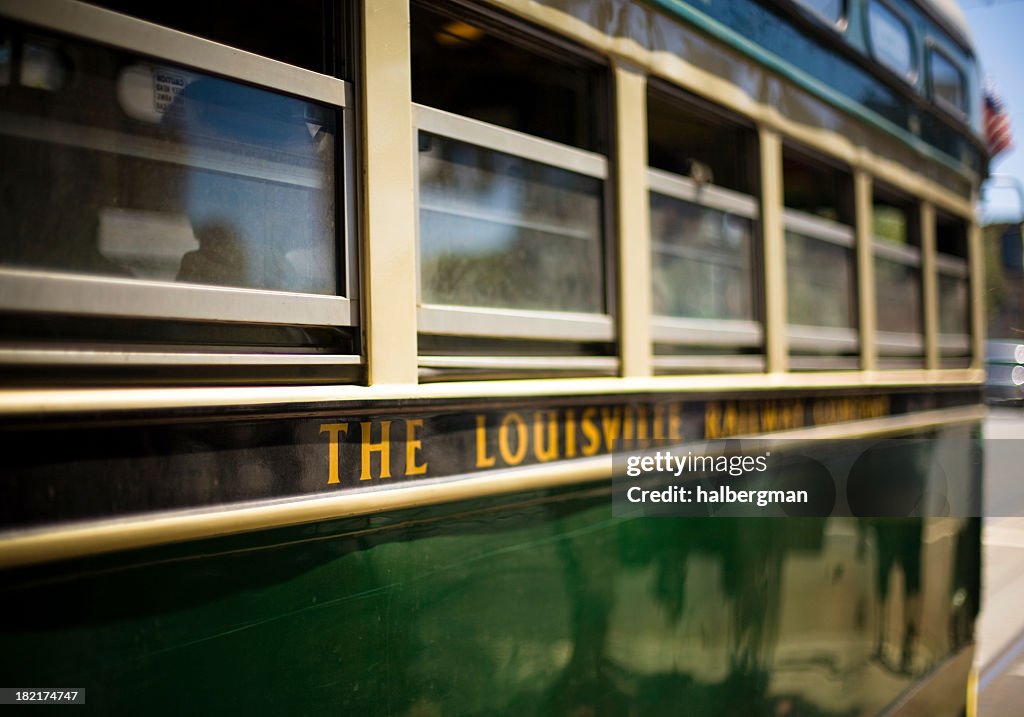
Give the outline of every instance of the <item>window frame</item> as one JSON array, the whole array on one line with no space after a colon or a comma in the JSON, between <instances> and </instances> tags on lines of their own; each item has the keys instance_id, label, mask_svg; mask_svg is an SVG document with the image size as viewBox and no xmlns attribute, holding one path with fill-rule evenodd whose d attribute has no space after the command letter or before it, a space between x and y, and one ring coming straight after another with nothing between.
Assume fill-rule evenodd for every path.
<instances>
[{"instance_id":1,"label":"window frame","mask_svg":"<svg viewBox=\"0 0 1024 717\"><path fill-rule=\"evenodd\" d=\"M869 288L875 298L875 345L878 358L893 366L905 363L923 366L926 357L927 343L925 324L926 302L923 239L920 223L921 200L918 196L901 191L889 184L880 183L876 178L872 178L872 190L871 215L867 220L870 228L870 247L871 259L874 264L872 275L873 284ZM918 284L918 297L920 314L918 332L885 331L878 328L879 307L877 262L879 258L916 271ZM905 212L905 243L894 242L873 232L873 219L879 204Z\"/></svg>"},{"instance_id":2,"label":"window frame","mask_svg":"<svg viewBox=\"0 0 1024 717\"><path fill-rule=\"evenodd\" d=\"M849 13L848 0L838 0L839 10L838 16L834 19L821 12L809 2L806 0L792 0L799 8L829 28L837 32L842 33L848 27L848 15Z\"/></svg>"},{"instance_id":3,"label":"window frame","mask_svg":"<svg viewBox=\"0 0 1024 717\"><path fill-rule=\"evenodd\" d=\"M904 12L886 0L867 0L864 4L864 21L866 32L866 39L871 58L893 75L911 84L915 83L920 73L920 61L917 40L913 25ZM908 41L910 54L908 69L904 72L886 63L880 56L876 43L871 20L873 6L881 7L895 18L905 28Z\"/></svg>"},{"instance_id":4,"label":"window frame","mask_svg":"<svg viewBox=\"0 0 1024 717\"><path fill-rule=\"evenodd\" d=\"M967 117L967 75L960 63L948 52L933 40L929 39L926 45L927 67L927 87L929 96L935 104L963 120ZM961 99L961 105L953 104L937 94L935 89L934 66L934 58L936 54L949 64L958 75Z\"/></svg>"},{"instance_id":5,"label":"window frame","mask_svg":"<svg viewBox=\"0 0 1024 717\"><path fill-rule=\"evenodd\" d=\"M883 357L895 357L924 358L925 345L924 327L922 323L920 332L913 334L905 332L895 332L876 329L876 336L875 340L879 355ZM924 306L922 262L922 253L920 247L897 244L872 235L872 257L874 261L879 257L919 271L922 315ZM877 293L877 281L873 290Z\"/></svg>"},{"instance_id":6,"label":"window frame","mask_svg":"<svg viewBox=\"0 0 1024 717\"><path fill-rule=\"evenodd\" d=\"M166 63L326 105L338 115L333 171L338 179L333 196L335 224L333 235L338 280L344 285L344 293L329 295L141 279L126 279L45 269L0 267L0 310L185 321L193 320L282 325L355 327L359 324L358 277L356 254L354 121L352 114L353 87L345 81L106 9L68 0L41 0L31 3L0 0L0 15L8 20L136 55L147 61ZM356 363L352 356L338 354L327 357L298 354L211 354L203 353L201 363ZM153 151L142 138L127 152L119 146L118 154L152 157ZM60 143L103 149L103 141L64 137ZM54 362L65 363L68 351L28 351L43 360L52 353ZM112 353L122 360L125 355L168 356L167 363L177 363L174 353ZM85 359L101 360L102 352L82 352Z\"/></svg>"},{"instance_id":7,"label":"window frame","mask_svg":"<svg viewBox=\"0 0 1024 717\"><path fill-rule=\"evenodd\" d=\"M940 356L947 357L957 357L969 355L972 335L971 318L971 309L972 305L970 267L967 259L947 254L936 252L934 262L936 277L936 285L938 289L940 276L946 276L965 283L967 291L967 324L963 333L942 333L941 328L941 315L938 319L937 342ZM941 312L941 300L936 310Z\"/></svg>"},{"instance_id":8,"label":"window frame","mask_svg":"<svg viewBox=\"0 0 1024 717\"><path fill-rule=\"evenodd\" d=\"M418 333L438 335L483 337L505 339L526 339L612 342L615 336L611 307L613 303L611 283L608 279L607 261L602 261L604 302L607 310L603 313L574 312L425 303L422 298L421 285L422 281L419 162L417 156L415 170L416 177L417 317ZM601 197L605 208L601 211L602 233L594 240L602 242L602 255L607 257L609 251L607 209L610 175L610 162L606 156L413 102L414 140L423 132L600 180L603 186Z\"/></svg>"},{"instance_id":9,"label":"window frame","mask_svg":"<svg viewBox=\"0 0 1024 717\"><path fill-rule=\"evenodd\" d=\"M764 334L762 322L757 319L756 282L751 276L751 295L754 300L754 318L748 320L734 319L712 319L651 314L652 341L656 344L670 344L682 346L705 346L729 348L759 348L763 346ZM711 184L699 184L693 179L648 166L646 171L648 194L655 193L703 207L732 214L751 220L753 226L752 243L759 241L760 205L758 198ZM751 274L756 272L752 245L751 250ZM651 246L653 256L656 243L652 235Z\"/></svg>"},{"instance_id":10,"label":"window frame","mask_svg":"<svg viewBox=\"0 0 1024 717\"><path fill-rule=\"evenodd\" d=\"M856 314L851 327L830 327L791 323L787 315L786 334L791 356L795 350L802 357L801 351L809 351L815 358L830 359L832 354L817 355L823 347L833 352L856 354L860 349L860 340ZM782 211L783 233L792 232L804 238L824 242L850 251L850 270L856 274L856 232L854 227L833 221L798 210L783 206ZM855 276L851 276L851 291L856 302L857 283ZM856 313L855 304L850 307Z\"/></svg>"}]
</instances>

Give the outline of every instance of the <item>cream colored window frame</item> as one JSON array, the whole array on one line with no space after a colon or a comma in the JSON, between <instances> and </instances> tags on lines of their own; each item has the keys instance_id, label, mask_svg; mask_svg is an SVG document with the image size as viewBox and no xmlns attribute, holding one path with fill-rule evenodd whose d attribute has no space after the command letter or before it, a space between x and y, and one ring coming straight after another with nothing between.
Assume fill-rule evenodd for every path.
<instances>
[{"instance_id":1,"label":"cream colored window frame","mask_svg":"<svg viewBox=\"0 0 1024 717\"><path fill-rule=\"evenodd\" d=\"M913 358L917 356L923 357L925 349L924 328L922 323L921 330L918 334L903 332L889 332L876 329L876 344L879 356L887 357L902 357ZM880 257L917 270L920 274L922 270L922 255L920 249L916 247L899 245L874 236L872 242L873 258ZM921 301L922 307L922 321L924 300L922 283ZM877 291L877 286L872 289Z\"/></svg>"},{"instance_id":2,"label":"cream colored window frame","mask_svg":"<svg viewBox=\"0 0 1024 717\"><path fill-rule=\"evenodd\" d=\"M957 257L936 253L934 261L936 274L951 277L968 282L968 289L967 293L968 303L967 319L970 323L973 310L971 305L973 298L970 288L970 272L968 260ZM954 356L969 355L971 347L971 339L970 328L963 333L951 334L941 333L937 334L938 351L940 356ZM938 276L936 276L936 288L938 288Z\"/></svg>"},{"instance_id":3,"label":"cream colored window frame","mask_svg":"<svg viewBox=\"0 0 1024 717\"><path fill-rule=\"evenodd\" d=\"M783 223L784 231L791 231L807 238L825 242L851 250L851 264L856 262L855 228L791 209L783 208ZM818 351L823 347L835 352L855 352L859 349L858 328L822 327L787 323L786 334L790 349ZM856 284L851 282L852 289L856 292Z\"/></svg>"},{"instance_id":4,"label":"cream colored window frame","mask_svg":"<svg viewBox=\"0 0 1024 717\"><path fill-rule=\"evenodd\" d=\"M651 317L652 339L656 343L697 346L733 347L760 347L763 343L764 332L760 322L755 320L728 320L691 318L656 315ZM760 217L757 198L713 185L699 184L692 179L654 168L647 168L647 179L649 192L750 219L756 224ZM741 362L743 369L763 365L763 359L752 359ZM753 242L758 240L756 232L752 236ZM672 362L682 367L682 362ZM655 247L652 237L652 253Z\"/></svg>"},{"instance_id":5,"label":"cream colored window frame","mask_svg":"<svg viewBox=\"0 0 1024 717\"><path fill-rule=\"evenodd\" d=\"M512 339L528 339L570 341L611 341L615 338L612 318L607 314L576 312L546 311L431 304L418 301L418 330L422 333ZM609 177L608 160L604 156L422 105L414 104L414 132L422 131L598 179L606 183ZM604 289L606 298L609 287L606 281ZM421 270L417 261L417 282ZM417 211L421 205L417 196ZM603 235L593 240L603 241Z\"/></svg>"},{"instance_id":6,"label":"cream colored window frame","mask_svg":"<svg viewBox=\"0 0 1024 717\"><path fill-rule=\"evenodd\" d=\"M144 280L130 280L33 269L0 268L0 309L80 315L298 325L354 326L358 323L357 284L354 250L354 223L351 179L336 197L338 234L343 237L338 250L348 296L334 296ZM71 0L0 0L0 17L133 53L329 105L339 111L339 157L345 178L354 176L350 85L344 81L121 14ZM60 127L43 124L30 125L3 114L0 125L15 134L96 149L115 149L118 153L167 161L158 148L141 137L123 142L111 132L59 132ZM243 160L208 152L201 156L202 167L255 176ZM293 362L295 357L267 355L250 359L258 363ZM312 178L296 175L289 180L307 185ZM40 361L46 361L47 351L33 352ZM351 357L336 357L338 363L351 363ZM67 351L53 358L66 363ZM323 363L323 357L307 357L310 362ZM248 363L244 356L230 363Z\"/></svg>"}]
</instances>

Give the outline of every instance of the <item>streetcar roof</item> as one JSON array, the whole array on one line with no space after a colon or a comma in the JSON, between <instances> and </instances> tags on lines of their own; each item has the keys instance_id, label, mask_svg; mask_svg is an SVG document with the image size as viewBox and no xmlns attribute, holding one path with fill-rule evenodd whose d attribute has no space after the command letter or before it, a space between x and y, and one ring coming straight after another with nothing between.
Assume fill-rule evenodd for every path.
<instances>
[{"instance_id":1,"label":"streetcar roof","mask_svg":"<svg viewBox=\"0 0 1024 717\"><path fill-rule=\"evenodd\" d=\"M919 4L938 19L946 24L948 30L955 33L956 38L962 42L969 48L973 50L974 45L968 22L957 0L918 0Z\"/></svg>"}]
</instances>

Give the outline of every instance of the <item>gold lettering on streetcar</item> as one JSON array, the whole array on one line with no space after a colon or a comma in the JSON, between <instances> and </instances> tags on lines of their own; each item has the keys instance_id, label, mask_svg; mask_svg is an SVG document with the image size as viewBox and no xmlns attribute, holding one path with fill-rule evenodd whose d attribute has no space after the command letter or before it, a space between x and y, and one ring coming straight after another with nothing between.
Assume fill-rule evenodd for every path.
<instances>
[{"instance_id":1,"label":"gold lettering on streetcar","mask_svg":"<svg viewBox=\"0 0 1024 717\"><path fill-rule=\"evenodd\" d=\"M493 467L496 461L496 457L487 455L487 440L486 415L476 415L476 422L475 436L476 440L476 468L486 468Z\"/></svg>"},{"instance_id":2,"label":"gold lettering on streetcar","mask_svg":"<svg viewBox=\"0 0 1024 717\"><path fill-rule=\"evenodd\" d=\"M371 470L371 455L376 452L380 454L381 468L379 478L391 478L390 467L390 420L380 421L381 429L381 439L378 443L371 440L373 422L368 421L360 422L362 455L360 480L363 481L372 479Z\"/></svg>"},{"instance_id":3,"label":"gold lettering on streetcar","mask_svg":"<svg viewBox=\"0 0 1024 717\"><path fill-rule=\"evenodd\" d=\"M474 415L475 468L480 469L522 465L529 455L537 464L582 456L588 457L646 445L648 439L680 441L684 439L683 402L670 401L660 404L615 404L562 409L548 408L530 412L511 411L489 418L488 414ZM708 401L704 409L704 438L719 439L797 429L805 426L862 420L889 415L890 401L888 396L820 398L807 403L800 399ZM360 421L359 481L391 478L392 420ZM428 473L429 465L422 435L426 418L404 419L404 477L422 476ZM328 485L341 483L342 435L348 436L352 423L320 423L319 432L328 436ZM402 440L396 440L395 450L402 450ZM379 470L374 470L375 458L379 459Z\"/></svg>"},{"instance_id":4,"label":"gold lettering on streetcar","mask_svg":"<svg viewBox=\"0 0 1024 717\"><path fill-rule=\"evenodd\" d=\"M593 456L597 454L600 449L600 433L595 420L597 413L597 409L593 407L588 407L582 412L581 419L581 429L584 435L585 442L581 447L582 454L585 456Z\"/></svg>"},{"instance_id":5,"label":"gold lettering on streetcar","mask_svg":"<svg viewBox=\"0 0 1024 717\"><path fill-rule=\"evenodd\" d=\"M499 428L498 445L499 451L505 463L511 466L518 465L525 457L528 447L528 433L526 424L523 418L516 412L509 412L504 417ZM515 452L511 447L509 437L509 425L515 422L516 440Z\"/></svg>"},{"instance_id":6,"label":"gold lettering on streetcar","mask_svg":"<svg viewBox=\"0 0 1024 717\"><path fill-rule=\"evenodd\" d=\"M635 415L636 409L632 406L625 406L623 409L622 432L622 438L624 442L634 440L635 430Z\"/></svg>"},{"instance_id":7,"label":"gold lettering on streetcar","mask_svg":"<svg viewBox=\"0 0 1024 717\"><path fill-rule=\"evenodd\" d=\"M534 415L533 433L534 455L539 462L546 462L558 459L559 454L557 411L537 411ZM547 435L546 447L544 435L546 431Z\"/></svg>"},{"instance_id":8,"label":"gold lettering on streetcar","mask_svg":"<svg viewBox=\"0 0 1024 717\"><path fill-rule=\"evenodd\" d=\"M622 406L614 407L601 407L601 424L605 442L605 451L610 452L614 451L620 434L622 421Z\"/></svg>"},{"instance_id":9,"label":"gold lettering on streetcar","mask_svg":"<svg viewBox=\"0 0 1024 717\"><path fill-rule=\"evenodd\" d=\"M681 407L679 403L673 402L669 407L668 423L669 433L670 440L682 440L682 426Z\"/></svg>"},{"instance_id":10,"label":"gold lettering on streetcar","mask_svg":"<svg viewBox=\"0 0 1024 717\"><path fill-rule=\"evenodd\" d=\"M705 409L704 434L705 438L716 438L720 437L721 405L717 402L707 402Z\"/></svg>"},{"instance_id":11,"label":"gold lettering on streetcar","mask_svg":"<svg viewBox=\"0 0 1024 717\"><path fill-rule=\"evenodd\" d=\"M566 416L565 441L565 454L568 459L576 456L576 434L575 411L572 409L568 409Z\"/></svg>"},{"instance_id":12,"label":"gold lettering on streetcar","mask_svg":"<svg viewBox=\"0 0 1024 717\"><path fill-rule=\"evenodd\" d=\"M406 429L406 460L405 475L408 476L426 474L428 466L426 463L420 464L417 463L417 452L421 450L422 446L422 440L416 437L416 433L423 425L423 419L408 419L405 421Z\"/></svg>"},{"instance_id":13,"label":"gold lettering on streetcar","mask_svg":"<svg viewBox=\"0 0 1024 717\"><path fill-rule=\"evenodd\" d=\"M336 484L340 482L339 473L339 433L345 433L347 436L348 424L344 423L336 423L334 424L321 424L319 432L322 433L327 432L329 437L328 452L328 457L329 473L328 484Z\"/></svg>"}]
</instances>

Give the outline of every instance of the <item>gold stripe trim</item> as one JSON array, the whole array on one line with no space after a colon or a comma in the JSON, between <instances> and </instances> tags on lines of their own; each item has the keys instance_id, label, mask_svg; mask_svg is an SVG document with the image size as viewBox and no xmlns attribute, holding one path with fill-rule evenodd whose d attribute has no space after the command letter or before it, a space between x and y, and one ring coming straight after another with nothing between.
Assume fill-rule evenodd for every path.
<instances>
[{"instance_id":1,"label":"gold stripe trim","mask_svg":"<svg viewBox=\"0 0 1024 717\"><path fill-rule=\"evenodd\" d=\"M834 371L766 374L762 373L719 375L616 378L612 377L437 383L421 385L250 387L62 389L13 389L0 392L0 416L46 416L86 411L118 411L233 407L243 405L273 411L275 407L298 403L338 403L338 410L345 410L345 404L351 402L391 400L457 400L554 397L564 395L691 393L730 391L756 392L782 390L799 390L915 388L926 389L983 384L986 372L979 369L952 369L916 370Z\"/></svg>"},{"instance_id":2,"label":"gold stripe trim","mask_svg":"<svg viewBox=\"0 0 1024 717\"><path fill-rule=\"evenodd\" d=\"M202 539L326 520L331 520L525 491L571 485L611 477L612 456L568 461L563 465L534 466L497 471L490 474L414 484L407 487L361 492L349 491L326 497L318 496L224 509L193 511L85 524L53 530L38 530L0 540L0 569L183 541Z\"/></svg>"}]
</instances>

